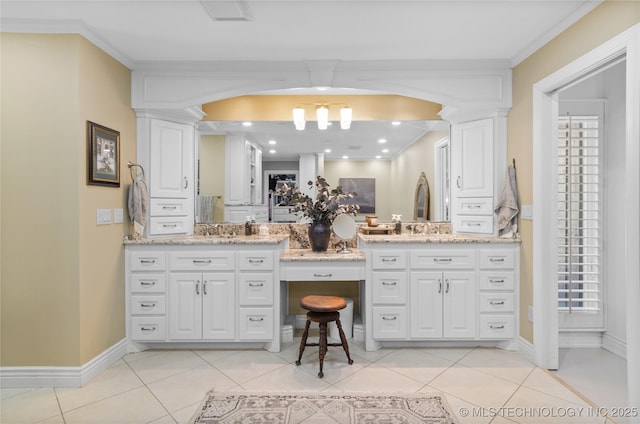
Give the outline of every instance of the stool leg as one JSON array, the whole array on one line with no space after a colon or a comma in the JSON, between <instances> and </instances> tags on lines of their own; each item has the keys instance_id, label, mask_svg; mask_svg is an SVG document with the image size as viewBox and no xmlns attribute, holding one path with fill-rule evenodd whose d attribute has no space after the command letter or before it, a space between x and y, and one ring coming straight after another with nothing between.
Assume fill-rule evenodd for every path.
<instances>
[{"instance_id":1,"label":"stool leg","mask_svg":"<svg viewBox=\"0 0 640 424\"><path fill-rule=\"evenodd\" d=\"M338 329L342 345L343 348L347 356L349 365L353 364L353 360L350 357L350 355L347 340L342 328L340 320L339 319L335 321Z\"/></svg>"},{"instance_id":2,"label":"stool leg","mask_svg":"<svg viewBox=\"0 0 640 424\"><path fill-rule=\"evenodd\" d=\"M299 349L299 357L297 361L295 362L298 367L301 363L301 359L306 346L307 339L310 326L310 322L311 321L307 320L305 325L305 329L303 333Z\"/></svg>"},{"instance_id":3,"label":"stool leg","mask_svg":"<svg viewBox=\"0 0 640 424\"><path fill-rule=\"evenodd\" d=\"M323 363L324 359L327 349L327 322L323 322L319 324L319 328L320 332L319 337L319 353L320 371L318 375L321 378L323 378Z\"/></svg>"}]
</instances>

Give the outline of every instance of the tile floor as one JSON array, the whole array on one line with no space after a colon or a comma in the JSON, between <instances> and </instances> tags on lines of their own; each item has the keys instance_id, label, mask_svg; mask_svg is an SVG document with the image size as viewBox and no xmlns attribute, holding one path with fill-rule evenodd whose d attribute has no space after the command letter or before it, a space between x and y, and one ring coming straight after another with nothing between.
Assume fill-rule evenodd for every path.
<instances>
[{"instance_id":1,"label":"tile floor","mask_svg":"<svg viewBox=\"0 0 640 424\"><path fill-rule=\"evenodd\" d=\"M593 404L546 371L536 367L518 353L488 348L387 348L374 352L365 352L359 343L350 343L354 364L349 367L341 348L331 348L325 361L325 378L318 379L317 348L307 348L300 367L295 366L299 337L292 343L286 344L279 354L260 350L156 350L127 355L84 387L76 389L1 389L0 420L3 424L35 423L44 424L166 424L187 423L207 391L346 391L369 392L442 392L461 424L506 423L614 423L605 418L593 416Z\"/></svg>"}]
</instances>

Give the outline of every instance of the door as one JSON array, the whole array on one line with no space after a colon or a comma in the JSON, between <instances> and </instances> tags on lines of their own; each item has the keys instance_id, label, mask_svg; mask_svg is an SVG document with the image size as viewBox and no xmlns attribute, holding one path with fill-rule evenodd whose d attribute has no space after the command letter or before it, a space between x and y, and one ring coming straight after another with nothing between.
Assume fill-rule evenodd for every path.
<instances>
[{"instance_id":1,"label":"door","mask_svg":"<svg viewBox=\"0 0 640 424\"><path fill-rule=\"evenodd\" d=\"M410 338L441 338L443 335L443 298L444 284L442 272L412 272L410 276L411 291L410 310L411 315L410 320Z\"/></svg>"},{"instance_id":2,"label":"door","mask_svg":"<svg viewBox=\"0 0 640 424\"><path fill-rule=\"evenodd\" d=\"M203 276L202 299L202 335L204 339L211 340L231 340L235 338L235 306L234 273L205 273Z\"/></svg>"},{"instance_id":3,"label":"door","mask_svg":"<svg viewBox=\"0 0 640 424\"><path fill-rule=\"evenodd\" d=\"M169 283L169 338L176 340L198 340L202 338L202 306L201 287L202 273L171 273Z\"/></svg>"},{"instance_id":4,"label":"door","mask_svg":"<svg viewBox=\"0 0 640 424\"><path fill-rule=\"evenodd\" d=\"M443 335L447 338L475 338L477 334L477 323L478 315L476 305L476 274L473 272L447 272L443 274Z\"/></svg>"}]
</instances>

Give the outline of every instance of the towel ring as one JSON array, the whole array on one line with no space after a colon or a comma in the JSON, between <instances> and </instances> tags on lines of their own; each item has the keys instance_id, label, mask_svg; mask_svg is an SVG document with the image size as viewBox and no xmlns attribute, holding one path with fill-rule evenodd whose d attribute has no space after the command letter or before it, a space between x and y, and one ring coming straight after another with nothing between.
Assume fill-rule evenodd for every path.
<instances>
[{"instance_id":1,"label":"towel ring","mask_svg":"<svg viewBox=\"0 0 640 424\"><path fill-rule=\"evenodd\" d=\"M140 168L142 175L142 179L144 182L145 178L145 174L144 169L141 165L129 161L127 165L130 170L130 174L133 181L137 181L137 171L135 175L134 172L133 168L136 167Z\"/></svg>"}]
</instances>

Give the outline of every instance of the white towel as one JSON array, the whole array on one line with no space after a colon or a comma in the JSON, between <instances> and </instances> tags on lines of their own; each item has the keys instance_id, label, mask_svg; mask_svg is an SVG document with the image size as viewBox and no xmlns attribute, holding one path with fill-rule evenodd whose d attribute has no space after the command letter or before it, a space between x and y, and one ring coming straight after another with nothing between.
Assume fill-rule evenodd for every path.
<instances>
[{"instance_id":1,"label":"white towel","mask_svg":"<svg viewBox=\"0 0 640 424\"><path fill-rule=\"evenodd\" d=\"M517 183L516 178L516 171L514 165L508 165L503 184L502 189L498 197L495 212L497 215L497 220L498 236L504 238L509 238L514 237L517 232L517 216L519 212Z\"/></svg>"},{"instance_id":2,"label":"white towel","mask_svg":"<svg viewBox=\"0 0 640 424\"><path fill-rule=\"evenodd\" d=\"M129 189L128 204L129 216L134 225L134 238L141 238L144 233L144 228L146 224L148 209L148 192L146 184L143 180L136 180L138 181L133 181Z\"/></svg>"}]
</instances>

